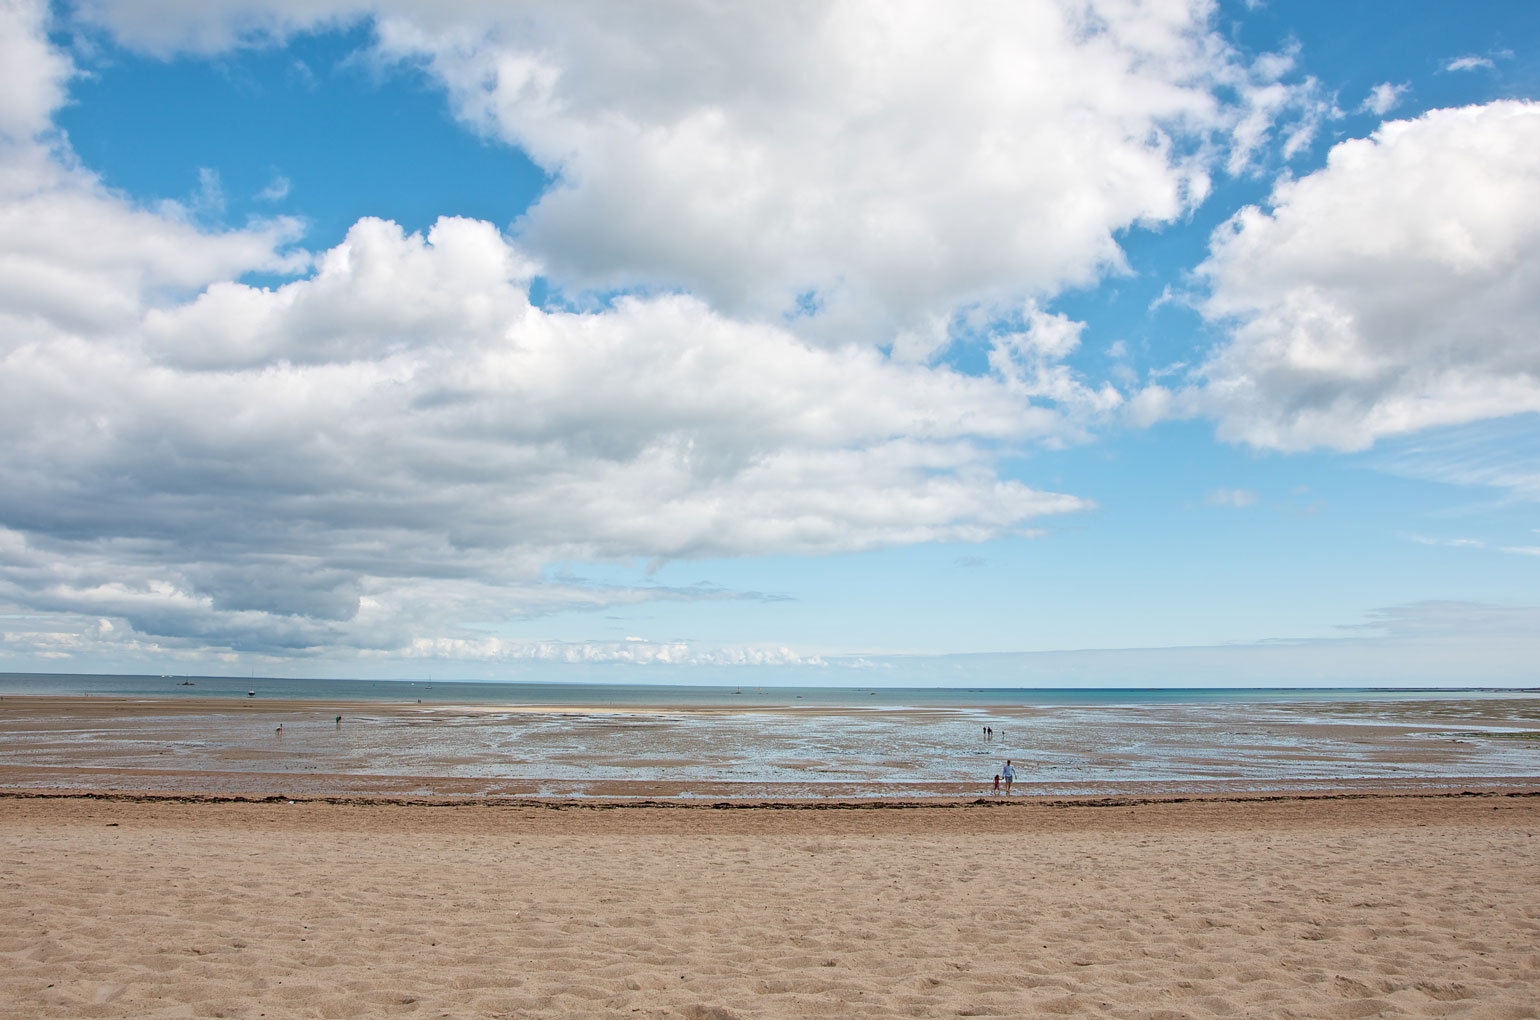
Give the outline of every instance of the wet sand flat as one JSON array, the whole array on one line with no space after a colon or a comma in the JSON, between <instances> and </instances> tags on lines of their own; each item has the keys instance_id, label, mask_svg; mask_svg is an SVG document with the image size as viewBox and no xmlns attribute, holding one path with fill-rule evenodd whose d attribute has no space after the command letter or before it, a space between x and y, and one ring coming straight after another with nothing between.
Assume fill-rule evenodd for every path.
<instances>
[{"instance_id":1,"label":"wet sand flat","mask_svg":"<svg viewBox=\"0 0 1540 1020\"><path fill-rule=\"evenodd\" d=\"M1503 1020L1540 1016L1540 795L1451 795L1052 803L1045 800L903 807L858 803L662 806L567 801L415 803L231 802L22 794L0 799L0 1017L475 1017L629 1016L707 1018L1081 1015L1100 1017L1464 1017Z\"/></svg>"},{"instance_id":2,"label":"wet sand flat","mask_svg":"<svg viewBox=\"0 0 1540 1020\"><path fill-rule=\"evenodd\" d=\"M475 705L175 698L7 696L0 700L0 787L298 795L748 798L964 798L983 794L1007 757L1017 764L1017 793L1046 796L1130 795L1318 790L1491 789L1540 784L1540 697L1183 705L885 707L648 705L623 708L565 705Z\"/></svg>"}]
</instances>

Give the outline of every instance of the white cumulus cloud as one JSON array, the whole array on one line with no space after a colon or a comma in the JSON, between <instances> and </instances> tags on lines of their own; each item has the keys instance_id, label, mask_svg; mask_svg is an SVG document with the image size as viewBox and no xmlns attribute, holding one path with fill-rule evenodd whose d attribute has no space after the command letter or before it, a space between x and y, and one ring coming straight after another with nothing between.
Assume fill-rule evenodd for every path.
<instances>
[{"instance_id":1,"label":"white cumulus cloud","mask_svg":"<svg viewBox=\"0 0 1540 1020\"><path fill-rule=\"evenodd\" d=\"M482 586L532 582L546 562L833 552L926 541L984 539L1017 529L1033 517L1082 509L1087 502L1001 480L985 444L1054 434L1055 414L1016 398L1004 381L888 361L872 349L811 347L780 327L735 322L688 296L622 299L609 312L540 311L524 295L531 264L489 224L446 218L424 237L379 220L360 221L342 244L319 257L314 275L273 289L218 282L192 300L152 306L105 337L56 325L47 340L16 346L0 374L0 420L12 442L0 469L0 511L12 526L14 555L2 571L17 598L56 609L126 617L144 633L240 635L252 643L303 646L335 640L367 644L419 614L420 582L464 581L437 601L462 607L491 600ZM540 603L510 589L505 615Z\"/></svg>"},{"instance_id":2,"label":"white cumulus cloud","mask_svg":"<svg viewBox=\"0 0 1540 1020\"><path fill-rule=\"evenodd\" d=\"M104 187L50 128L74 68L47 39L48 7L15 0L0 5L0 431L0 605L41 616L36 646L60 653L90 642L173 653L347 649L399 654L445 642L470 655L486 622L655 599L755 598L754 592L600 586L549 579L550 564L836 552L1027 533L1034 518L1088 509L1089 501L1007 479L1002 460L1029 443L1073 439L1124 399L1069 370L1082 324L1041 306L1056 292L1123 269L1119 232L1178 221L1206 196L1215 167L1248 168L1275 131L1292 152L1311 132L1310 87L1286 84L1287 55L1245 64L1217 30L1208 0L1092 0L981 4L964 16L934 4L851 2L757 5L505 4L88 1L54 13L90 20L145 51L209 53L327 25L372 20L378 57L425 68L468 124L526 150L555 180L510 237L485 223L448 217L420 235L381 219L362 219L330 251L299 251L290 218L215 228L221 191L212 172L190 200L149 207ZM994 336L989 371L972 377L929 362L956 322L973 316ZM572 297L587 287L634 293L543 310L526 297L536 272ZM240 282L258 271L291 280L262 288Z\"/></svg>"},{"instance_id":3,"label":"white cumulus cloud","mask_svg":"<svg viewBox=\"0 0 1540 1020\"><path fill-rule=\"evenodd\" d=\"M1406 84L1396 84L1386 82L1375 85L1360 107L1362 111L1382 116L1398 105L1410 86Z\"/></svg>"},{"instance_id":4,"label":"white cumulus cloud","mask_svg":"<svg viewBox=\"0 0 1540 1020\"><path fill-rule=\"evenodd\" d=\"M1202 312L1228 329L1229 337L1198 370L1205 383L1196 403L1219 419L1221 436L1263 447L1363 449L1385 435L1540 410L1540 160L1540 104L1505 100L1483 106L1433 111L1413 120L1386 123L1370 137L1335 145L1323 170L1277 185L1267 210L1248 206L1217 231L1200 274L1212 288Z\"/></svg>"},{"instance_id":5,"label":"white cumulus cloud","mask_svg":"<svg viewBox=\"0 0 1540 1020\"><path fill-rule=\"evenodd\" d=\"M37 134L7 141L0 186L0 425L8 439L0 467L0 602L42 619L36 627L8 629L6 645L49 656L88 646L184 655L201 650L415 649L420 641L461 641L463 620L498 620L652 600L760 597L711 589L619 588L545 579L546 563L829 552L935 540L978 540L1017 530L1034 517L1083 509L1087 502L999 478L996 449L1058 432L1059 413L1021 401L1002 380L889 361L872 347L813 347L782 326L736 320L687 295L627 298L594 312L537 310L526 295L537 262L487 223L446 218L422 236L381 220L361 220L338 246L315 256L290 248L297 227L284 219L235 231L198 227L181 204L146 209L114 193ZM236 282L251 270L307 274L275 288ZM44 23L36 17L10 29L37 37Z\"/></svg>"},{"instance_id":6,"label":"white cumulus cloud","mask_svg":"<svg viewBox=\"0 0 1540 1020\"><path fill-rule=\"evenodd\" d=\"M47 43L45 33L50 13L46 0L0 0L0 68L4 68L4 87L0 89L0 145L28 141L51 126L51 115L63 100L67 83L75 71L68 58Z\"/></svg>"},{"instance_id":7,"label":"white cumulus cloud","mask_svg":"<svg viewBox=\"0 0 1540 1020\"><path fill-rule=\"evenodd\" d=\"M1293 58L1274 53L1247 64L1219 33L1211 0L1068 0L971 4L966 14L918 0L818 0L732 5L536 2L517 6L429 4L418 0L188 4L89 0L79 10L127 43L157 52L208 52L343 21L373 18L380 56L422 67L443 83L459 116L479 130L519 146L555 178L518 227L521 240L568 289L650 287L687 289L721 312L773 321L795 313L809 338L892 342L897 335L935 335L934 322L969 304L1016 306L1121 270L1120 230L1178 221L1207 195L1214 166L1243 173L1280 128L1287 156L1303 148L1324 110L1310 82L1289 83Z\"/></svg>"},{"instance_id":8,"label":"white cumulus cloud","mask_svg":"<svg viewBox=\"0 0 1540 1020\"><path fill-rule=\"evenodd\" d=\"M1467 55L1452 60L1445 66L1445 70L1453 72L1495 68L1495 62L1489 58L1471 55Z\"/></svg>"}]
</instances>

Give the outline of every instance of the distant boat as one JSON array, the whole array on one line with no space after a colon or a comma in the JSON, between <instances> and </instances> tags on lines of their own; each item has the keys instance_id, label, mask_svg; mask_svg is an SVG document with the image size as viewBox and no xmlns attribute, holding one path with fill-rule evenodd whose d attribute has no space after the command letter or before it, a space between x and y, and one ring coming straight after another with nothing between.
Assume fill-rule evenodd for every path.
<instances>
[{"instance_id":1,"label":"distant boat","mask_svg":"<svg viewBox=\"0 0 1540 1020\"><path fill-rule=\"evenodd\" d=\"M247 691L248 697L254 697L257 693L253 690Z\"/></svg>"},{"instance_id":2,"label":"distant boat","mask_svg":"<svg viewBox=\"0 0 1540 1020\"><path fill-rule=\"evenodd\" d=\"M196 684L191 681L187 681L183 680L179 685L184 686L195 686Z\"/></svg>"}]
</instances>

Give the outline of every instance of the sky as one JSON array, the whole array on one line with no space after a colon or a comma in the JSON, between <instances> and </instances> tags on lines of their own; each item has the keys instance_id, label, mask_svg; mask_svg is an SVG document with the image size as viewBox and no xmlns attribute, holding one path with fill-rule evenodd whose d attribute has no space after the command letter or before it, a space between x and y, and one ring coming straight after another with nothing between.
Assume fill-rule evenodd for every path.
<instances>
[{"instance_id":1,"label":"sky","mask_svg":"<svg viewBox=\"0 0 1540 1020\"><path fill-rule=\"evenodd\" d=\"M1106 0L947 4L879 0L759 4L377 0L0 0L0 671L874 686L1540 686L1540 5L1514 2L1368 4Z\"/></svg>"}]
</instances>

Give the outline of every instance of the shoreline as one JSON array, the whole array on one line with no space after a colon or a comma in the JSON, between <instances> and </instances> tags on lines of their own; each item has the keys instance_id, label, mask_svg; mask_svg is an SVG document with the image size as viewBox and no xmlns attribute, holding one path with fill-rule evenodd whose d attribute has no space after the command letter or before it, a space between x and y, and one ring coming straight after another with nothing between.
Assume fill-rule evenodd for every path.
<instances>
[{"instance_id":1,"label":"shoreline","mask_svg":"<svg viewBox=\"0 0 1540 1020\"><path fill-rule=\"evenodd\" d=\"M787 809L878 809L1054 807L1124 807L1151 804L1490 798L1540 798L1540 777L1470 777L1441 784L1420 779L1401 782L1341 781L1311 785L1299 784L1257 789L1235 788L1224 790L1178 787L1092 791L1031 788L1003 796L975 790L923 793L879 789L853 794L833 790L812 794L768 794L755 783L725 784L708 791L680 793L656 782L590 784L592 792L487 791L484 784L454 792L452 779L422 777L320 777L324 788L305 790L290 776L273 776L271 785L251 782L254 774L223 774L247 781L242 788L219 789L221 775L197 774L202 783L189 782L158 788L121 783L86 785L17 782L15 767L0 766L0 800L87 800L150 803L186 803L229 804L292 803L373 806L508 806L531 805L578 808Z\"/></svg>"},{"instance_id":2,"label":"shoreline","mask_svg":"<svg viewBox=\"0 0 1540 1020\"><path fill-rule=\"evenodd\" d=\"M1152 805L1302 803L1357 801L1467 801L1475 799L1540 799L1540 782L1522 784L1465 784L1461 789L1421 786L1391 789L1340 787L1219 793L1195 792L1114 795L1014 794L1010 797L972 796L922 798L893 796L857 799L744 797L729 798L637 796L546 797L538 796L401 796L352 794L218 793L192 790L158 791L115 788L85 789L0 786L0 801L82 801L153 804L297 804L361 807L458 808L493 807L612 810L617 809L814 811L1008 809L1016 807L1045 808L1126 808Z\"/></svg>"},{"instance_id":3,"label":"shoreline","mask_svg":"<svg viewBox=\"0 0 1540 1020\"><path fill-rule=\"evenodd\" d=\"M1070 835L1115 835L1154 830L1237 833L1254 839L1269 831L1311 832L1325 830L1352 832L1433 827L1457 831L1516 826L1529 852L1540 829L1540 787L1485 791L1315 792L1220 796L1021 798L1006 802L981 798L940 801L763 800L706 802L508 798L289 797L276 795L146 794L127 791L37 791L0 789L0 834L20 823L59 824L239 833L247 827L285 832L333 832L345 837L387 833L440 839L460 833L504 833L617 837L645 834L695 839L730 834L785 838L810 833L851 836L961 835L1023 839Z\"/></svg>"}]
</instances>

